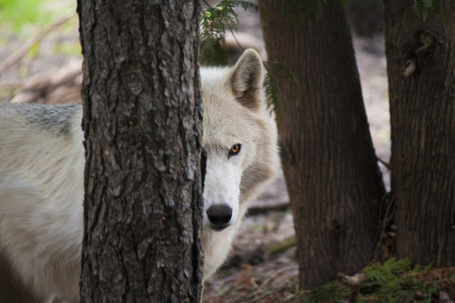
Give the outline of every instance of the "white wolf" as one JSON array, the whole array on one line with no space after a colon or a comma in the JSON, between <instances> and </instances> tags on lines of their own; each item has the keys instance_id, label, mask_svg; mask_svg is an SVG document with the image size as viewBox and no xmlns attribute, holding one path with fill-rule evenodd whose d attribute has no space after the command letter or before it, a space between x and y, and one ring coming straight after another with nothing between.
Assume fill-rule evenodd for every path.
<instances>
[{"instance_id":1,"label":"white wolf","mask_svg":"<svg viewBox=\"0 0 455 303\"><path fill-rule=\"evenodd\" d=\"M2 104L0 111L0 302L48 302L57 297L78 301L81 243L83 232L83 176L84 164L83 133L81 127L82 110L80 105L49 106L26 104ZM235 234L247 209L247 202L254 198L276 173L279 163L276 126L264 99L262 86L264 70L259 56L254 50L247 50L233 68L219 69L201 69L203 99L204 103L203 139L207 153L207 166L204 191L204 210L203 245L205 256L203 272L205 279L211 276L226 258Z\"/></svg>"}]
</instances>

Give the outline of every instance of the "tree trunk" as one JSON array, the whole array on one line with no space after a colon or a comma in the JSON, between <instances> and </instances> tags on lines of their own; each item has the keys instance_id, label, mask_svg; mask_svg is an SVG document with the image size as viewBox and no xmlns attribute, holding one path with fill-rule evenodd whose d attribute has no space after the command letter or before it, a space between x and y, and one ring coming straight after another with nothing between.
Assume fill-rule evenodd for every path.
<instances>
[{"instance_id":1,"label":"tree trunk","mask_svg":"<svg viewBox=\"0 0 455 303\"><path fill-rule=\"evenodd\" d=\"M82 47L84 56L83 73L84 127L86 155L84 216L85 224L82 259L81 302L199 302L201 294L202 267L201 250L202 192L201 180L202 116L201 97L199 89L198 55L199 1L131 1L115 0L107 2L79 0L78 6Z\"/></svg>"},{"instance_id":2,"label":"tree trunk","mask_svg":"<svg viewBox=\"0 0 455 303\"><path fill-rule=\"evenodd\" d=\"M346 4L346 13L350 26L353 30L355 34L364 37L369 37L373 38L377 35L383 33L384 29L384 6L382 0L349 0Z\"/></svg>"},{"instance_id":3,"label":"tree trunk","mask_svg":"<svg viewBox=\"0 0 455 303\"><path fill-rule=\"evenodd\" d=\"M408 257L420 264L432 264L437 267L455 265L455 93L455 4L454 0L434 1L440 4L444 13L443 17L432 15L425 19L419 18L410 8L413 1L405 0L385 1L386 25L386 51L389 81L392 139L392 191L395 196L397 211L396 217L398 230L397 237L397 252L400 257Z\"/></svg>"},{"instance_id":4,"label":"tree trunk","mask_svg":"<svg viewBox=\"0 0 455 303\"><path fill-rule=\"evenodd\" d=\"M378 234L378 207L385 190L377 164L363 104L358 72L356 66L350 33L342 7L329 1L318 15L290 22L289 12L301 11L296 6L294 10L284 6L282 1L260 0L264 36L269 61L278 62L294 74L300 87L296 89L292 81L270 65L280 93L282 114L279 118L279 136L281 140L284 172L288 187L296 228L301 287L307 289L316 287L334 278L337 272L352 274L359 270L372 258Z\"/></svg>"}]
</instances>

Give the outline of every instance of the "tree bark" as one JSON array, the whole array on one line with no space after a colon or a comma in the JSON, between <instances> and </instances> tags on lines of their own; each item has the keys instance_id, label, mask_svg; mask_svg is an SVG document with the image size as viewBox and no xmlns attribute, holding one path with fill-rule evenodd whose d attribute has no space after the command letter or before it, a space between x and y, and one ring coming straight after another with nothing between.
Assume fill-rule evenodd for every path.
<instances>
[{"instance_id":1,"label":"tree bark","mask_svg":"<svg viewBox=\"0 0 455 303\"><path fill-rule=\"evenodd\" d=\"M372 258L378 234L378 207L385 190L377 164L363 104L358 72L356 66L350 33L342 6L329 1L318 15L291 22L288 15L289 7L284 7L283 2L271 0L259 0L262 12L262 23L269 62L278 62L293 73L298 81L299 89L295 87L292 80L283 76L273 64L269 65L280 93L280 107L283 114L279 118L279 135L282 146L284 172L289 191L296 229L301 288L308 289L321 285L334 278L337 272L352 274L359 270Z\"/></svg>"},{"instance_id":2,"label":"tree bark","mask_svg":"<svg viewBox=\"0 0 455 303\"><path fill-rule=\"evenodd\" d=\"M347 18L349 22L351 28L357 36L373 38L379 34L383 34L384 30L384 6L382 0L351 0L347 1L345 6Z\"/></svg>"},{"instance_id":3,"label":"tree bark","mask_svg":"<svg viewBox=\"0 0 455 303\"><path fill-rule=\"evenodd\" d=\"M392 141L392 191L395 196L397 211L396 217L398 230L397 237L397 252L400 257L409 257L419 264L432 264L437 267L455 265L455 101L455 2L451 0L435 1L444 11L444 17L432 15L425 19L419 18L410 8L413 2L408 0L393 1L385 0L386 26L386 51L389 82Z\"/></svg>"},{"instance_id":4,"label":"tree bark","mask_svg":"<svg viewBox=\"0 0 455 303\"><path fill-rule=\"evenodd\" d=\"M86 156L84 216L85 224L82 259L81 302L199 302L201 295L202 265L201 253L202 191L201 149L202 145L202 112L198 67L199 1L153 1L141 0L131 1L115 0L107 2L78 0L82 48L84 56L83 73L84 128Z\"/></svg>"}]
</instances>

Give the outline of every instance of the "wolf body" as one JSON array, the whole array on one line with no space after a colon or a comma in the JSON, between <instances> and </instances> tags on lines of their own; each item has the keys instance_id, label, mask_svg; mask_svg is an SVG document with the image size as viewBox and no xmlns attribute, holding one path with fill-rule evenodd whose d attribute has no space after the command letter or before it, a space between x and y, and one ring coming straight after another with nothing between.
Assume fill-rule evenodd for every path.
<instances>
[{"instance_id":1,"label":"wolf body","mask_svg":"<svg viewBox=\"0 0 455 303\"><path fill-rule=\"evenodd\" d=\"M6 302L50 302L56 297L77 301L79 294L80 258L83 233L84 160L83 133L81 128L82 110L80 105L49 106L28 104L1 104L0 109L0 302L4 302L1 298L9 298ZM247 210L247 205L274 176L279 166L276 124L267 107L262 88L264 70L259 56L254 50L247 50L234 67L221 69L201 68L201 86L204 105L203 130L203 139L207 154L207 165L203 195L204 203L203 246L205 255L203 272L205 280L211 276L227 257L234 237ZM22 298L17 295L19 289L25 291Z\"/></svg>"}]
</instances>

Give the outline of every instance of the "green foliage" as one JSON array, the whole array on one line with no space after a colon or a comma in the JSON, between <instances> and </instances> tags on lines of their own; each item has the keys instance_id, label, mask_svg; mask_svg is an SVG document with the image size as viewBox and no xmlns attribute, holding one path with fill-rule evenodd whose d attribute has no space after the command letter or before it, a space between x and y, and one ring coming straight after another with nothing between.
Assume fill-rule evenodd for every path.
<instances>
[{"instance_id":1,"label":"green foliage","mask_svg":"<svg viewBox=\"0 0 455 303\"><path fill-rule=\"evenodd\" d=\"M201 62L205 65L224 66L228 65L228 56L223 46L221 41L214 39L210 39L201 40L200 49L200 58Z\"/></svg>"},{"instance_id":2,"label":"green foliage","mask_svg":"<svg viewBox=\"0 0 455 303\"><path fill-rule=\"evenodd\" d=\"M419 279L418 275L427 272L431 267L421 268L417 266L413 268L411 260L407 259L399 259L391 258L382 264L378 263L373 264L365 268L365 273L368 279L364 286L373 289L374 295L375 293L379 302L410 302L413 298L417 301L415 298L417 292L427 295L419 301L431 303L431 298L438 290L438 286L434 283L427 283Z\"/></svg>"},{"instance_id":3,"label":"green foliage","mask_svg":"<svg viewBox=\"0 0 455 303\"><path fill-rule=\"evenodd\" d=\"M297 286L296 293L296 298L301 299L306 303L328 303L352 301L357 302L391 303L400 302L422 302L431 303L433 298L437 297L439 287L436 282L426 282L421 276L430 270L430 266L426 267L414 266L410 259L401 259L391 258L382 264L375 263L368 266L363 270L368 280L360 285L348 288L339 282L335 281L326 284L309 292L303 292Z\"/></svg>"},{"instance_id":4,"label":"green foliage","mask_svg":"<svg viewBox=\"0 0 455 303\"><path fill-rule=\"evenodd\" d=\"M0 21L1 19L3 24L5 22L9 23L14 30L19 30L22 26L30 24L42 24L50 20L50 13L44 10L43 0L0 0Z\"/></svg>"},{"instance_id":5,"label":"green foliage","mask_svg":"<svg viewBox=\"0 0 455 303\"><path fill-rule=\"evenodd\" d=\"M0 26L9 29L19 32L32 28L35 25L42 26L49 23L58 16L64 13L75 10L75 3L70 5L63 5L56 9L54 6L49 5L50 0L0 0Z\"/></svg>"},{"instance_id":6,"label":"green foliage","mask_svg":"<svg viewBox=\"0 0 455 303\"><path fill-rule=\"evenodd\" d=\"M219 4L213 7L207 4L207 7L203 13L201 21L202 29L201 36L202 40L209 39L219 39L223 40L227 29L233 31L237 31L238 20L238 16L234 8L240 7L246 10L251 8L258 12L258 6L255 4L247 1L227 0L222 0Z\"/></svg>"},{"instance_id":7,"label":"green foliage","mask_svg":"<svg viewBox=\"0 0 455 303\"><path fill-rule=\"evenodd\" d=\"M31 58L36 58L37 54L38 55L40 48L40 43L36 43L32 45L28 51L27 55Z\"/></svg>"},{"instance_id":8,"label":"green foliage","mask_svg":"<svg viewBox=\"0 0 455 303\"><path fill-rule=\"evenodd\" d=\"M296 95L300 95L301 87L298 80L293 72L289 68L282 64L278 62L272 62L268 61L270 62L266 62L265 67L267 72L265 78L264 84L266 96L270 103L269 104L275 111L279 120L281 113L279 91L275 78L278 77L290 83L291 89L293 89Z\"/></svg>"},{"instance_id":9,"label":"green foliage","mask_svg":"<svg viewBox=\"0 0 455 303\"><path fill-rule=\"evenodd\" d=\"M223 40L225 36L226 31L226 27L227 27L233 30L237 29L238 20L237 18L237 14L234 9L236 6L236 1L227 0L223 0L222 2L214 7L208 6L204 12L201 21L202 29L201 36L202 40L210 39L219 40Z\"/></svg>"},{"instance_id":10,"label":"green foliage","mask_svg":"<svg viewBox=\"0 0 455 303\"><path fill-rule=\"evenodd\" d=\"M417 16L424 19L428 18L430 15L434 14L434 15L442 17L444 14L443 10L441 6L437 1L438 0L413 0L412 10L413 10L416 15Z\"/></svg>"},{"instance_id":11,"label":"green foliage","mask_svg":"<svg viewBox=\"0 0 455 303\"><path fill-rule=\"evenodd\" d=\"M266 97L269 103L269 107L270 109L274 109L278 117L282 116L281 115L281 111L279 94L278 93L279 91L276 82L269 69L266 64L266 73L264 81L264 85Z\"/></svg>"},{"instance_id":12,"label":"green foliage","mask_svg":"<svg viewBox=\"0 0 455 303\"><path fill-rule=\"evenodd\" d=\"M313 290L308 294L304 298L304 302L309 303L325 303L338 302L344 300L350 294L350 290L346 287L338 282L331 282Z\"/></svg>"},{"instance_id":13,"label":"green foliage","mask_svg":"<svg viewBox=\"0 0 455 303\"><path fill-rule=\"evenodd\" d=\"M81 55L81 47L80 43L71 43L65 42L67 43L60 42L62 43L56 43L53 48L53 52L57 54L76 55L78 56Z\"/></svg>"},{"instance_id":14,"label":"green foliage","mask_svg":"<svg viewBox=\"0 0 455 303\"><path fill-rule=\"evenodd\" d=\"M213 7L206 2L207 7L204 11L201 20L201 61L207 64L214 65L225 65L227 62L227 56L222 47L225 42L225 37L228 30L232 32L237 31L238 23L238 15L235 10L238 7L245 9L253 9L258 12L258 6L255 4L247 1L227 0L222 0L220 3Z\"/></svg>"}]
</instances>

